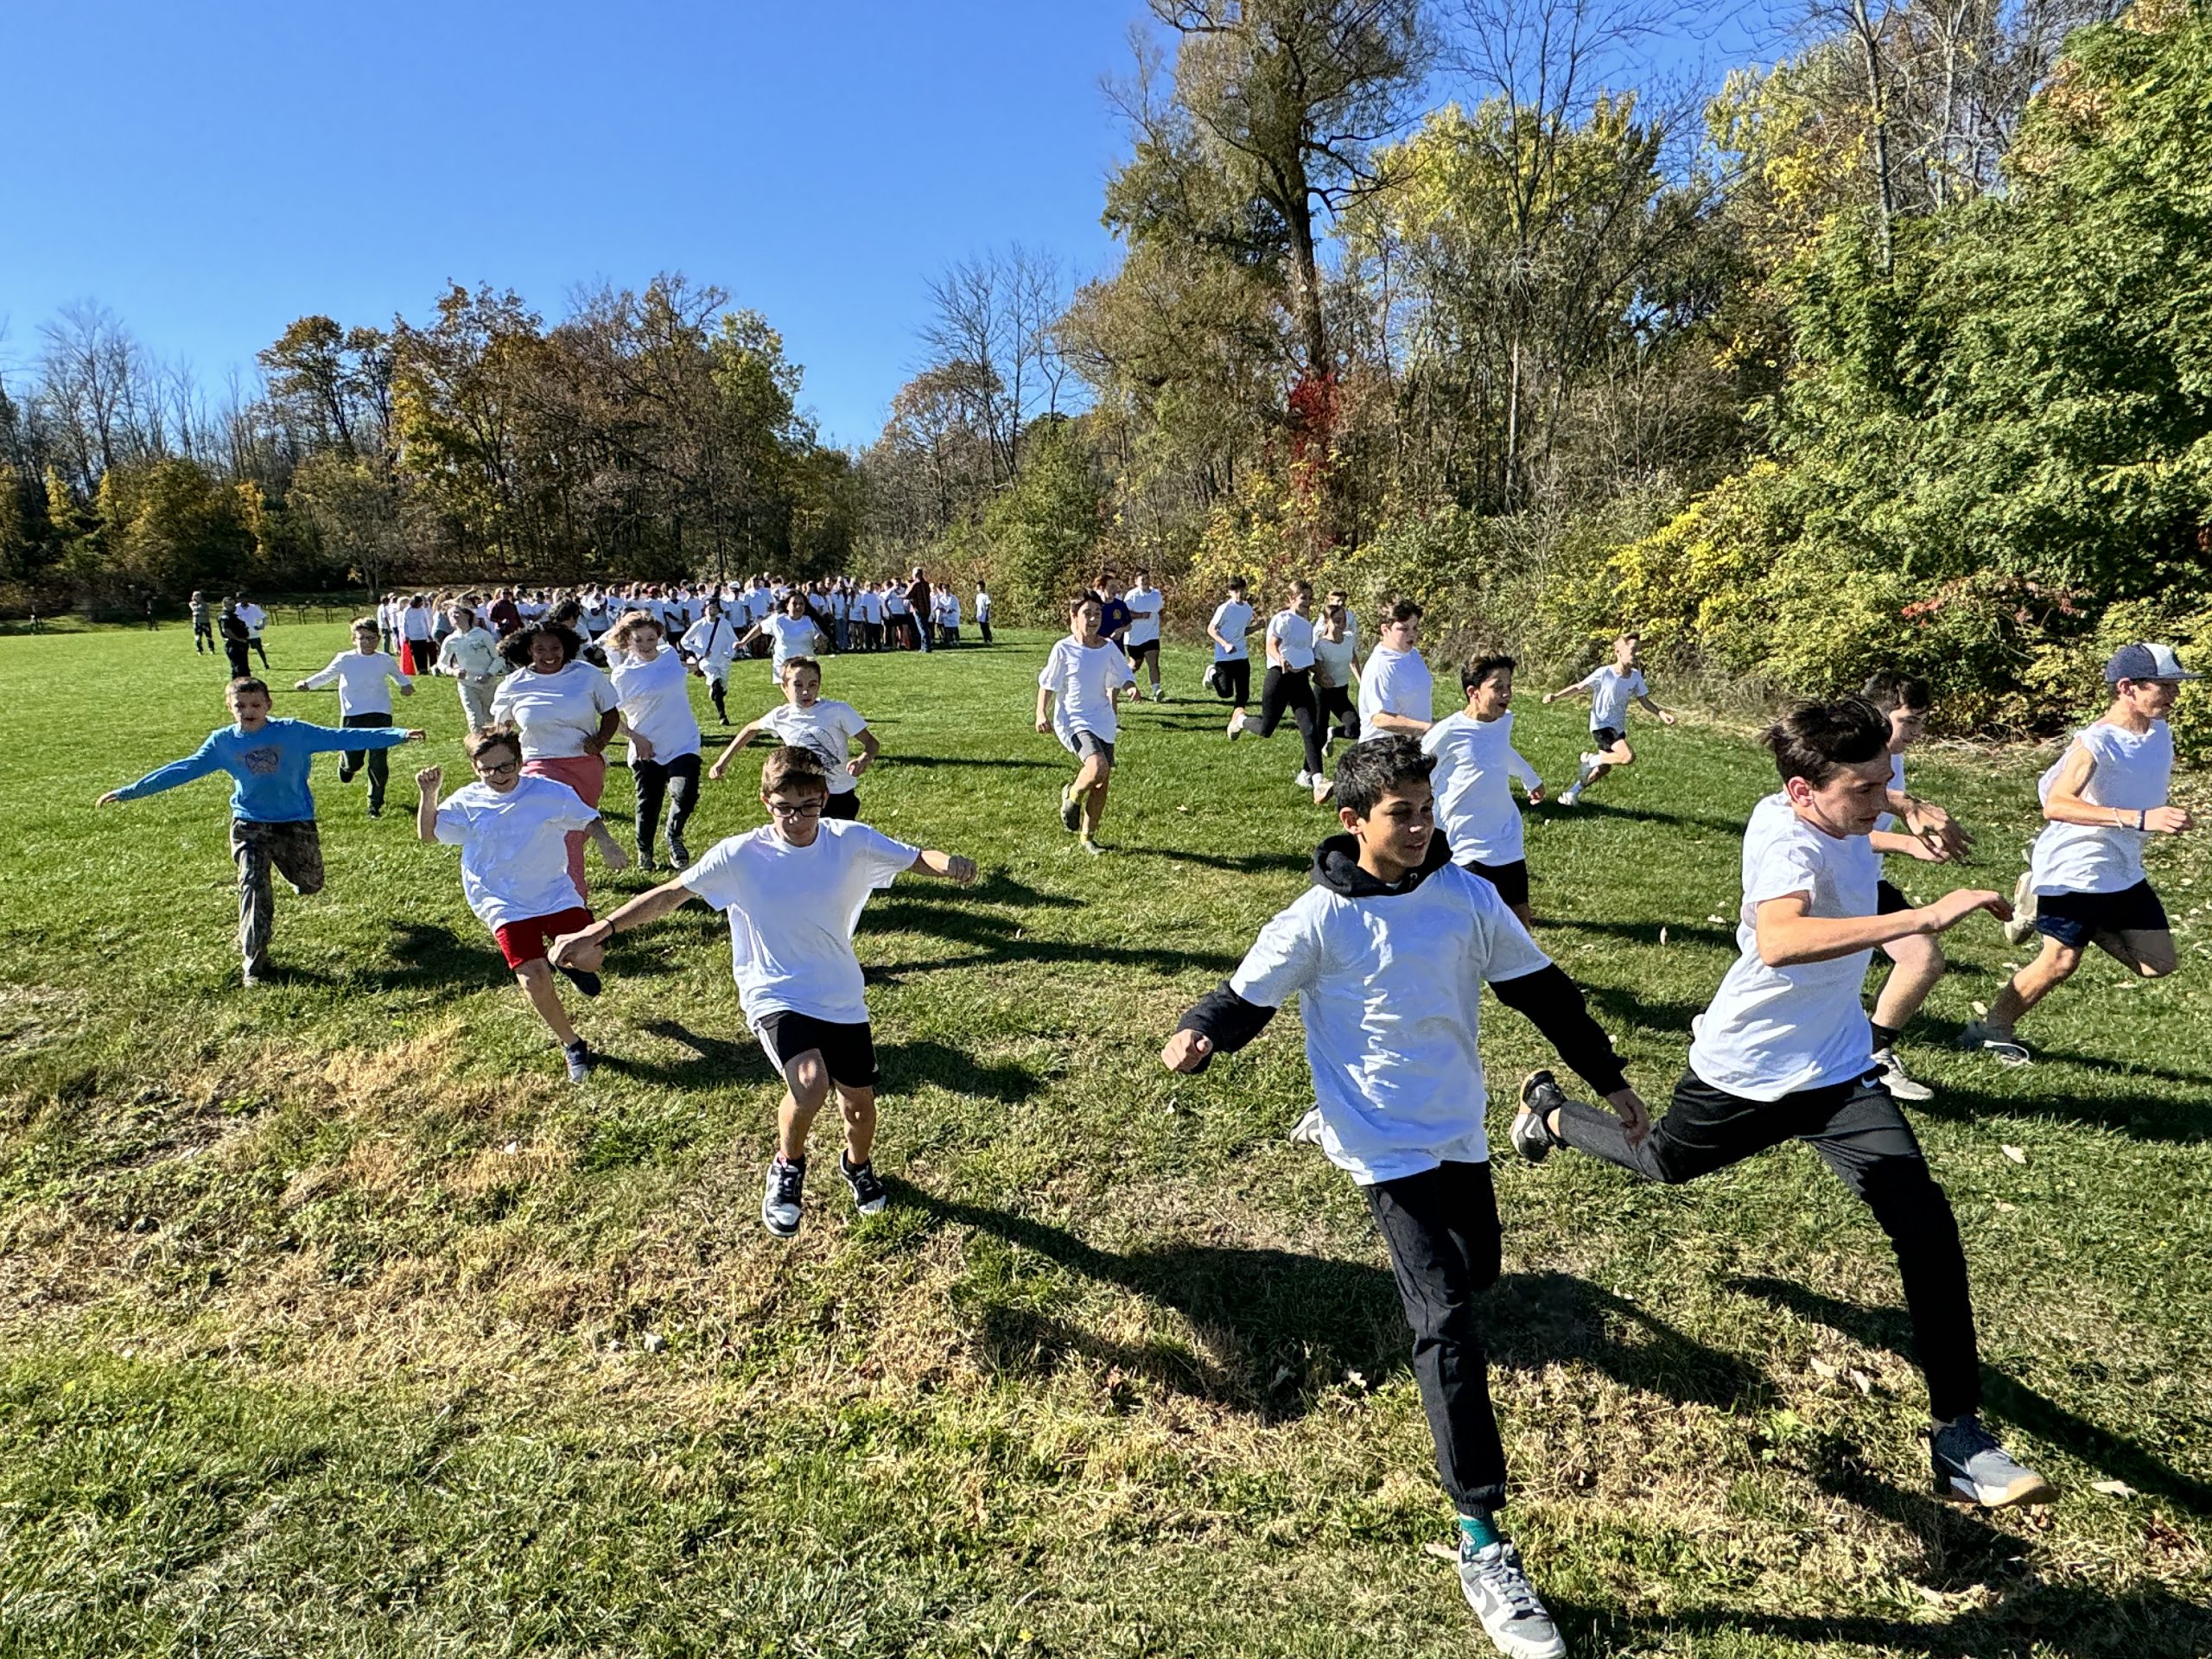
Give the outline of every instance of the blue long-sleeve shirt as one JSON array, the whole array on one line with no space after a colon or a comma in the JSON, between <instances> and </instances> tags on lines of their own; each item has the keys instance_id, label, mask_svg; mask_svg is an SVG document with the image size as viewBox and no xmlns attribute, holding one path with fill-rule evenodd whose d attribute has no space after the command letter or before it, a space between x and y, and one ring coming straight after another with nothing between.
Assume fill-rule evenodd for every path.
<instances>
[{"instance_id":1,"label":"blue long-sleeve shirt","mask_svg":"<svg viewBox=\"0 0 2212 1659\"><path fill-rule=\"evenodd\" d=\"M289 719L271 719L255 733L246 734L235 726L214 730L194 754L163 766L116 791L119 799L130 800L162 791L220 772L234 779L231 806L233 817L262 823L312 821L315 806L308 784L313 757L321 753L388 748L406 741L407 731L399 728L334 728Z\"/></svg>"}]
</instances>

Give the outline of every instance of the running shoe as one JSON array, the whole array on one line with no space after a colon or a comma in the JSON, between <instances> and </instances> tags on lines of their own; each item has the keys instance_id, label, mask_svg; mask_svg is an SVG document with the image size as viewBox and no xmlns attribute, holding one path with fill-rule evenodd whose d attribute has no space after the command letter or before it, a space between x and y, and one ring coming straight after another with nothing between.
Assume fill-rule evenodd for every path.
<instances>
[{"instance_id":1,"label":"running shoe","mask_svg":"<svg viewBox=\"0 0 2212 1659\"><path fill-rule=\"evenodd\" d=\"M680 836L671 834L669 838L670 869L676 870L686 868L691 863L686 846Z\"/></svg>"},{"instance_id":2,"label":"running shoe","mask_svg":"<svg viewBox=\"0 0 2212 1659\"><path fill-rule=\"evenodd\" d=\"M1889 1046L1874 1051L1873 1061L1880 1071L1883 1084L1894 1099L1916 1103L1933 1099L1935 1092L1930 1087L1910 1077Z\"/></svg>"},{"instance_id":3,"label":"running shoe","mask_svg":"<svg viewBox=\"0 0 2212 1659\"><path fill-rule=\"evenodd\" d=\"M1294 773L1294 782L1296 786L1310 790L1315 783L1315 775L1302 767Z\"/></svg>"},{"instance_id":4,"label":"running shoe","mask_svg":"<svg viewBox=\"0 0 2212 1659\"><path fill-rule=\"evenodd\" d=\"M1931 1436L1931 1459L1937 1493L1986 1509L2051 1501L2055 1492L2044 1478L2015 1460L1984 1427L1977 1416L1970 1414L1936 1427Z\"/></svg>"},{"instance_id":5,"label":"running shoe","mask_svg":"<svg viewBox=\"0 0 2212 1659\"><path fill-rule=\"evenodd\" d=\"M1230 741L1235 741L1243 734L1246 721L1245 713L1242 709L1233 712L1226 727L1226 734Z\"/></svg>"},{"instance_id":6,"label":"running shoe","mask_svg":"<svg viewBox=\"0 0 2212 1659\"><path fill-rule=\"evenodd\" d=\"M1463 1593L1497 1650L1516 1659L1564 1659L1566 1643L1526 1577L1516 1547L1504 1540L1478 1548L1463 1535L1457 1567Z\"/></svg>"},{"instance_id":7,"label":"running shoe","mask_svg":"<svg viewBox=\"0 0 2212 1659\"><path fill-rule=\"evenodd\" d=\"M1079 833L1082 826L1082 805L1079 798L1074 792L1072 785L1064 786L1060 798L1059 817L1064 829L1072 833Z\"/></svg>"},{"instance_id":8,"label":"running shoe","mask_svg":"<svg viewBox=\"0 0 2212 1659\"><path fill-rule=\"evenodd\" d=\"M581 1084L589 1077L597 1062L597 1058L582 1039L563 1046L569 1081Z\"/></svg>"},{"instance_id":9,"label":"running shoe","mask_svg":"<svg viewBox=\"0 0 2212 1659\"><path fill-rule=\"evenodd\" d=\"M1522 1085L1520 1108L1510 1127L1510 1140L1516 1151L1531 1164L1542 1162L1559 1141L1548 1125L1547 1115L1568 1102L1549 1069L1541 1069L1529 1074Z\"/></svg>"},{"instance_id":10,"label":"running shoe","mask_svg":"<svg viewBox=\"0 0 2212 1659\"><path fill-rule=\"evenodd\" d=\"M1986 1054L2005 1065L2022 1065L2031 1063L2032 1057L2029 1050L2008 1031L2003 1031L1980 1020L1974 1020L1961 1029L1956 1040L1961 1048Z\"/></svg>"},{"instance_id":11,"label":"running shoe","mask_svg":"<svg viewBox=\"0 0 2212 1659\"><path fill-rule=\"evenodd\" d=\"M765 1228L777 1237L791 1237L799 1230L803 1217L804 1162L788 1163L779 1153L772 1162L766 1174L761 1215Z\"/></svg>"},{"instance_id":12,"label":"running shoe","mask_svg":"<svg viewBox=\"0 0 2212 1659\"><path fill-rule=\"evenodd\" d=\"M588 998L595 998L601 995L603 988L601 978L598 972L564 967L560 969L570 981L581 994Z\"/></svg>"},{"instance_id":13,"label":"running shoe","mask_svg":"<svg viewBox=\"0 0 2212 1659\"><path fill-rule=\"evenodd\" d=\"M1322 1143L1321 1133L1322 1119L1319 1109L1315 1107L1308 1109L1289 1133L1287 1138L1292 1144L1319 1147Z\"/></svg>"},{"instance_id":14,"label":"running shoe","mask_svg":"<svg viewBox=\"0 0 2212 1659\"><path fill-rule=\"evenodd\" d=\"M1324 804L1334 791L1336 785L1334 779L1323 776L1317 776L1313 781L1313 796L1315 805Z\"/></svg>"},{"instance_id":15,"label":"running shoe","mask_svg":"<svg viewBox=\"0 0 2212 1659\"><path fill-rule=\"evenodd\" d=\"M241 981L243 988L250 989L257 988L263 982L267 973L267 963L264 960L247 963L243 965Z\"/></svg>"},{"instance_id":16,"label":"running shoe","mask_svg":"<svg viewBox=\"0 0 2212 1659\"><path fill-rule=\"evenodd\" d=\"M2017 880L2013 894L2013 918L2002 925L2003 935L2008 943L2017 945L2025 943L2037 931L2035 924L2037 909L2037 896L2031 887L2031 873L2024 870Z\"/></svg>"},{"instance_id":17,"label":"running shoe","mask_svg":"<svg viewBox=\"0 0 2212 1659\"><path fill-rule=\"evenodd\" d=\"M1086 834L1080 836L1078 845L1080 850L1091 856L1102 856L1104 849L1091 837Z\"/></svg>"},{"instance_id":18,"label":"running shoe","mask_svg":"<svg viewBox=\"0 0 2212 1659\"><path fill-rule=\"evenodd\" d=\"M641 848L635 861L635 868L641 873L650 874L657 872L658 867L653 853L648 849Z\"/></svg>"},{"instance_id":19,"label":"running shoe","mask_svg":"<svg viewBox=\"0 0 2212 1659\"><path fill-rule=\"evenodd\" d=\"M1152 688L1149 700L1154 703L1161 703L1166 702L1166 696L1163 687L1156 685Z\"/></svg>"},{"instance_id":20,"label":"running shoe","mask_svg":"<svg viewBox=\"0 0 2212 1659\"><path fill-rule=\"evenodd\" d=\"M863 1214L877 1214L886 1208L888 1199L887 1191L874 1170L871 1160L856 1166L850 1163L841 1150L839 1156L840 1171L853 1193L857 1210Z\"/></svg>"},{"instance_id":21,"label":"running shoe","mask_svg":"<svg viewBox=\"0 0 2212 1659\"><path fill-rule=\"evenodd\" d=\"M1556 798L1560 806L1572 808L1577 805L1582 784L1579 780L1576 785L1571 785Z\"/></svg>"},{"instance_id":22,"label":"running shoe","mask_svg":"<svg viewBox=\"0 0 2212 1659\"><path fill-rule=\"evenodd\" d=\"M367 816L372 819L380 819L383 810L381 804L372 804L367 808Z\"/></svg>"}]
</instances>

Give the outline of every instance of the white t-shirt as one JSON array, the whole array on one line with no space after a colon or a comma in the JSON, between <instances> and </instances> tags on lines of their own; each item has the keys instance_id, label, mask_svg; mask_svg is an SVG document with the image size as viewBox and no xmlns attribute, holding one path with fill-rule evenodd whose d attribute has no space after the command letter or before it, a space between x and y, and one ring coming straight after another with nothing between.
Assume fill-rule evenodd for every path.
<instances>
[{"instance_id":1,"label":"white t-shirt","mask_svg":"<svg viewBox=\"0 0 2212 1659\"><path fill-rule=\"evenodd\" d=\"M1085 730L1106 743L1117 740L1118 725L1113 694L1120 686L1133 683L1134 677L1123 652L1109 639L1094 647L1085 647L1070 635L1056 641L1039 677L1038 684L1055 694L1052 720L1057 736L1072 752L1077 751L1076 734Z\"/></svg>"},{"instance_id":2,"label":"white t-shirt","mask_svg":"<svg viewBox=\"0 0 2212 1659\"><path fill-rule=\"evenodd\" d=\"M862 622L868 624L880 624L883 619L883 597L874 590L865 590L857 596L856 604Z\"/></svg>"},{"instance_id":3,"label":"white t-shirt","mask_svg":"<svg viewBox=\"0 0 2212 1659\"><path fill-rule=\"evenodd\" d=\"M1618 674L1612 664L1605 664L1576 683L1579 688L1589 688L1592 696L1589 728L1593 732L1605 728L1624 732L1627 728L1627 711L1632 699L1648 695L1648 686L1640 670L1633 670L1625 677Z\"/></svg>"},{"instance_id":4,"label":"white t-shirt","mask_svg":"<svg viewBox=\"0 0 2212 1659\"><path fill-rule=\"evenodd\" d=\"M957 594L948 589L938 589L937 605L943 626L956 629L960 626L962 619L961 608Z\"/></svg>"},{"instance_id":5,"label":"white t-shirt","mask_svg":"<svg viewBox=\"0 0 2212 1659\"><path fill-rule=\"evenodd\" d=\"M1872 1032L1860 997L1872 948L1827 961L1777 968L1767 966L1757 953L1757 908L1765 902L1802 893L1809 895L1809 916L1834 919L1875 915L1881 861L1866 836L1833 836L1796 817L1783 792L1760 800L1748 821L1742 856L1742 894L1737 937L1739 952L1698 1026L1689 1052L1689 1066L1707 1084L1747 1099L1770 1103L1792 1093L1853 1081L1872 1069Z\"/></svg>"},{"instance_id":6,"label":"white t-shirt","mask_svg":"<svg viewBox=\"0 0 2212 1659\"><path fill-rule=\"evenodd\" d=\"M777 613L765 619L762 625L772 642L772 671L779 680L782 665L787 658L793 656L813 656L817 650L820 630L810 616L794 618Z\"/></svg>"},{"instance_id":7,"label":"white t-shirt","mask_svg":"<svg viewBox=\"0 0 2212 1659\"><path fill-rule=\"evenodd\" d=\"M1267 626L1267 637L1275 642L1281 667L1287 672L1311 668L1315 659L1313 628L1311 620L1287 608L1272 615Z\"/></svg>"},{"instance_id":8,"label":"white t-shirt","mask_svg":"<svg viewBox=\"0 0 2212 1659\"><path fill-rule=\"evenodd\" d=\"M1379 645L1370 657L1363 672L1357 707L1363 741L1390 734L1375 724L1376 714L1388 713L1427 723L1432 716L1433 681L1430 670L1418 650L1399 651Z\"/></svg>"},{"instance_id":9,"label":"white t-shirt","mask_svg":"<svg viewBox=\"0 0 2212 1659\"><path fill-rule=\"evenodd\" d=\"M2148 835L2131 827L2075 825L2048 821L2033 844L2030 861L2031 889L2039 895L2065 892L2099 893L2118 893L2146 880L2142 849ZM2175 760L2170 726L2153 721L2149 732L2138 735L2101 720L2081 730L2073 741L2088 750L2094 764L2081 797L2088 803L2132 812L2165 804ZM2047 800L2065 755L2038 779L2038 800Z\"/></svg>"},{"instance_id":10,"label":"white t-shirt","mask_svg":"<svg viewBox=\"0 0 2212 1659\"><path fill-rule=\"evenodd\" d=\"M250 638L258 638L266 624L266 612L257 604L249 601L238 605L235 613L246 629Z\"/></svg>"},{"instance_id":11,"label":"white t-shirt","mask_svg":"<svg viewBox=\"0 0 2212 1659\"><path fill-rule=\"evenodd\" d=\"M652 746L651 761L660 765L699 752L702 734L689 697L689 671L675 652L664 646L650 663L630 654L619 657L610 676L625 722L632 734L643 736ZM634 740L628 747L628 760L633 769L643 758Z\"/></svg>"},{"instance_id":12,"label":"white t-shirt","mask_svg":"<svg viewBox=\"0 0 2212 1659\"><path fill-rule=\"evenodd\" d=\"M1357 649L1357 638L1348 627L1344 638L1332 642L1318 632L1313 635L1313 648L1317 667L1316 682L1321 686L1339 688L1350 685L1353 675Z\"/></svg>"},{"instance_id":13,"label":"white t-shirt","mask_svg":"<svg viewBox=\"0 0 2212 1659\"><path fill-rule=\"evenodd\" d=\"M1126 592L1123 600L1130 613L1131 621L1124 637L1127 646L1132 648L1158 641L1160 637L1160 614L1164 607L1164 597L1160 590L1149 587L1135 587Z\"/></svg>"},{"instance_id":14,"label":"white t-shirt","mask_svg":"<svg viewBox=\"0 0 2212 1659\"><path fill-rule=\"evenodd\" d=\"M550 676L526 668L508 675L499 682L492 699L494 720L511 720L518 727L525 760L583 756L586 741L597 734L603 715L618 708L620 700L606 673L579 658Z\"/></svg>"},{"instance_id":15,"label":"white t-shirt","mask_svg":"<svg viewBox=\"0 0 2212 1659\"><path fill-rule=\"evenodd\" d=\"M1244 638L1255 614L1251 606L1243 601L1225 600L1217 609L1210 621L1210 629L1231 643L1227 649L1216 643L1214 652L1215 661L1245 660L1249 655Z\"/></svg>"},{"instance_id":16,"label":"white t-shirt","mask_svg":"<svg viewBox=\"0 0 2212 1659\"><path fill-rule=\"evenodd\" d=\"M761 716L758 723L774 734L781 743L809 749L823 761L832 794L854 792L857 782L848 769L852 743L867 727L866 721L852 706L836 700L819 700L805 708L786 702Z\"/></svg>"},{"instance_id":17,"label":"white t-shirt","mask_svg":"<svg viewBox=\"0 0 2212 1659\"><path fill-rule=\"evenodd\" d=\"M1550 964L1487 880L1447 864L1402 895L1352 898L1313 886L1268 923L1228 983L1238 996L1274 1009L1298 993L1325 1154L1361 1184L1395 1179L1450 1161L1486 1161L1484 1072L1478 1051L1478 1008L1483 983L1522 977Z\"/></svg>"},{"instance_id":18,"label":"white t-shirt","mask_svg":"<svg viewBox=\"0 0 2212 1659\"><path fill-rule=\"evenodd\" d=\"M738 631L726 615L702 619L690 626L679 642L683 650L696 657L715 678L725 678L734 659Z\"/></svg>"},{"instance_id":19,"label":"white t-shirt","mask_svg":"<svg viewBox=\"0 0 2212 1659\"><path fill-rule=\"evenodd\" d=\"M868 1019L861 970L851 944L852 933L868 895L913 865L920 851L855 821L822 821L813 842L799 848L781 838L772 824L720 842L683 874L683 886L728 915L732 937L733 969L745 1016L754 1023L773 1012L794 1012L834 1023L862 1023Z\"/></svg>"},{"instance_id":20,"label":"white t-shirt","mask_svg":"<svg viewBox=\"0 0 2212 1659\"><path fill-rule=\"evenodd\" d=\"M1530 790L1541 786L1541 778L1510 744L1513 716L1510 712L1492 721L1482 722L1461 709L1434 723L1420 741L1423 752L1439 758L1433 777L1436 796L1436 814L1456 863L1510 864L1525 857L1522 814L1512 795L1510 779L1516 777Z\"/></svg>"},{"instance_id":21,"label":"white t-shirt","mask_svg":"<svg viewBox=\"0 0 2212 1659\"><path fill-rule=\"evenodd\" d=\"M435 836L440 842L461 846L464 895L471 910L493 931L512 922L585 906L569 872L565 836L590 824L600 815L568 786L552 779L526 773L504 795L478 781L453 792L437 809Z\"/></svg>"},{"instance_id":22,"label":"white t-shirt","mask_svg":"<svg viewBox=\"0 0 2212 1659\"><path fill-rule=\"evenodd\" d=\"M402 615L404 638L410 641L428 641L433 637L435 619L433 611L427 606L410 606Z\"/></svg>"},{"instance_id":23,"label":"white t-shirt","mask_svg":"<svg viewBox=\"0 0 2212 1659\"><path fill-rule=\"evenodd\" d=\"M411 687L412 678L400 671L397 662L389 654L380 651L365 654L351 651L336 655L327 667L305 680L306 687L318 690L337 684L340 718L360 714L391 714L393 707L389 681Z\"/></svg>"},{"instance_id":24,"label":"white t-shirt","mask_svg":"<svg viewBox=\"0 0 2212 1659\"><path fill-rule=\"evenodd\" d=\"M976 592L973 606L974 613L979 624L988 621L990 615L991 599L987 590L979 588Z\"/></svg>"}]
</instances>

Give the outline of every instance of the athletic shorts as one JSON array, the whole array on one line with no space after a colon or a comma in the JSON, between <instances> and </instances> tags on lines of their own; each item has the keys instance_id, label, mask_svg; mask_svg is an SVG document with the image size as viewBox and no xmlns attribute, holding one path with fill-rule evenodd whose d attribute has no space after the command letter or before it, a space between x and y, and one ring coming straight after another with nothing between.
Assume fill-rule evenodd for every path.
<instances>
[{"instance_id":1,"label":"athletic shorts","mask_svg":"<svg viewBox=\"0 0 2212 1659\"><path fill-rule=\"evenodd\" d=\"M1608 726L1592 729L1592 748L1601 753L1625 741L1626 734L1623 728Z\"/></svg>"},{"instance_id":2,"label":"athletic shorts","mask_svg":"<svg viewBox=\"0 0 2212 1659\"><path fill-rule=\"evenodd\" d=\"M591 926L594 918L587 907L573 907L549 915L513 920L494 930L494 937L510 969L518 969L531 962L547 959L547 946L553 938Z\"/></svg>"},{"instance_id":3,"label":"athletic shorts","mask_svg":"<svg viewBox=\"0 0 2212 1659\"><path fill-rule=\"evenodd\" d=\"M1063 743L1082 760L1087 760L1095 754L1102 757L1110 767L1115 762L1116 742L1098 737L1088 729L1078 729L1070 736L1063 736Z\"/></svg>"},{"instance_id":4,"label":"athletic shorts","mask_svg":"<svg viewBox=\"0 0 2212 1659\"><path fill-rule=\"evenodd\" d=\"M1148 657L1156 666L1160 654L1160 641L1156 639L1128 646L1125 653L1133 670Z\"/></svg>"},{"instance_id":5,"label":"athletic shorts","mask_svg":"<svg viewBox=\"0 0 2212 1659\"><path fill-rule=\"evenodd\" d=\"M792 1011L774 1011L754 1022L752 1028L778 1072L787 1076L791 1063L811 1050L819 1052L832 1082L852 1088L874 1088L880 1077L868 1022L836 1023Z\"/></svg>"},{"instance_id":6,"label":"athletic shorts","mask_svg":"<svg viewBox=\"0 0 2212 1659\"><path fill-rule=\"evenodd\" d=\"M1492 865L1470 861L1462 867L1491 883L1508 906L1528 905L1529 893L1529 871L1525 860L1518 860L1507 863Z\"/></svg>"},{"instance_id":7,"label":"athletic shorts","mask_svg":"<svg viewBox=\"0 0 2212 1659\"><path fill-rule=\"evenodd\" d=\"M1901 912L1915 907L1901 891L1885 878L1878 882L1877 915L1887 915Z\"/></svg>"},{"instance_id":8,"label":"athletic shorts","mask_svg":"<svg viewBox=\"0 0 2212 1659\"><path fill-rule=\"evenodd\" d=\"M857 790L849 790L842 791L830 791L825 800L821 817L829 820L858 820Z\"/></svg>"},{"instance_id":9,"label":"athletic shorts","mask_svg":"<svg viewBox=\"0 0 2212 1659\"><path fill-rule=\"evenodd\" d=\"M2037 895L2034 926L2044 934L2073 948L2084 948L2100 933L2170 931L2170 923L2159 898L2146 880L2113 893L2067 892Z\"/></svg>"}]
</instances>

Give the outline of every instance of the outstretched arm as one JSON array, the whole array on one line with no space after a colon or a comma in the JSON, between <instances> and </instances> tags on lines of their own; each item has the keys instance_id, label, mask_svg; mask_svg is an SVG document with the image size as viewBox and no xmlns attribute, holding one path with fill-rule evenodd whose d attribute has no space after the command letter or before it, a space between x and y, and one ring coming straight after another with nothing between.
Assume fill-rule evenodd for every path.
<instances>
[{"instance_id":1,"label":"outstretched arm","mask_svg":"<svg viewBox=\"0 0 2212 1659\"><path fill-rule=\"evenodd\" d=\"M113 804L161 792L200 779L220 769L214 753L213 734L194 754L170 763L142 778L102 795L95 804L99 805Z\"/></svg>"},{"instance_id":2,"label":"outstretched arm","mask_svg":"<svg viewBox=\"0 0 2212 1659\"><path fill-rule=\"evenodd\" d=\"M1661 720L1663 724L1670 726L1676 722L1677 716L1672 712L1662 708L1647 694L1640 694L1634 699L1637 703Z\"/></svg>"},{"instance_id":3,"label":"outstretched arm","mask_svg":"<svg viewBox=\"0 0 2212 1659\"><path fill-rule=\"evenodd\" d=\"M1541 700L1547 706L1555 701L1568 699L1581 695L1588 695L1589 688L1586 681L1579 681L1566 687L1544 694Z\"/></svg>"},{"instance_id":4,"label":"outstretched arm","mask_svg":"<svg viewBox=\"0 0 2212 1659\"><path fill-rule=\"evenodd\" d=\"M863 751L860 756L849 760L847 769L851 776L857 778L864 774L875 762L880 753L880 747L871 729L864 728L855 735Z\"/></svg>"},{"instance_id":5,"label":"outstretched arm","mask_svg":"<svg viewBox=\"0 0 2212 1659\"><path fill-rule=\"evenodd\" d=\"M974 882L978 871L972 860L962 855L949 855L934 849L925 849L919 853L909 869L912 873L927 874L949 880L963 887Z\"/></svg>"},{"instance_id":6,"label":"outstretched arm","mask_svg":"<svg viewBox=\"0 0 2212 1659\"><path fill-rule=\"evenodd\" d=\"M1768 899L1757 906L1754 941L1761 961L1770 968L1780 968L1833 960L1905 938L1934 935L1946 931L1978 910L1987 909L2001 921L2012 918L2010 901L1994 891L1961 889L1947 894L1931 905L1884 915L1832 918L1810 916L1808 893L1799 892Z\"/></svg>"},{"instance_id":7,"label":"outstretched arm","mask_svg":"<svg viewBox=\"0 0 2212 1659\"><path fill-rule=\"evenodd\" d=\"M1888 805L1909 833L1901 836L1891 832L1878 832L1871 837L1878 851L1900 852L1930 861L1947 861L1971 852L1974 843L1972 836L1942 807L1893 788L1888 794Z\"/></svg>"},{"instance_id":8,"label":"outstretched arm","mask_svg":"<svg viewBox=\"0 0 2212 1659\"><path fill-rule=\"evenodd\" d=\"M588 928L556 938L549 948L549 957L556 967L565 965L570 952L603 948L614 934L639 929L670 913L697 896L678 879L655 887L632 899Z\"/></svg>"},{"instance_id":9,"label":"outstretched arm","mask_svg":"<svg viewBox=\"0 0 2212 1659\"><path fill-rule=\"evenodd\" d=\"M710 779L719 780L736 754L753 740L760 729L760 721L747 723L740 730L710 768L709 773Z\"/></svg>"}]
</instances>

